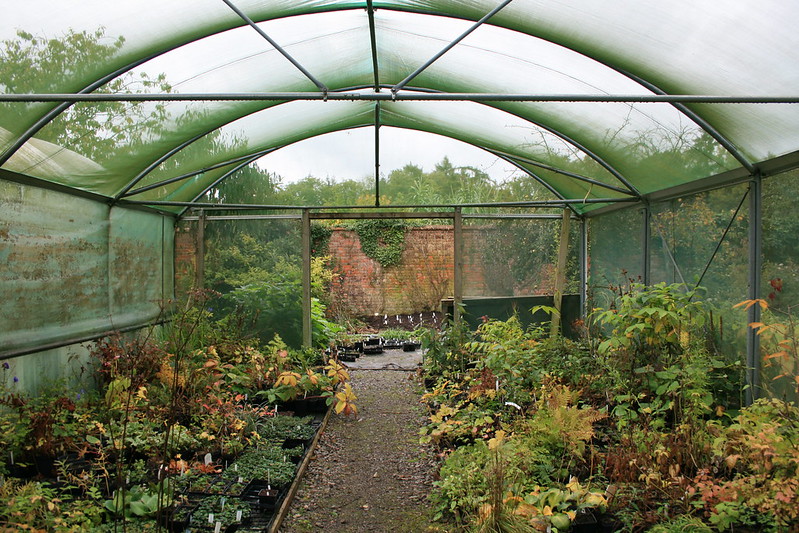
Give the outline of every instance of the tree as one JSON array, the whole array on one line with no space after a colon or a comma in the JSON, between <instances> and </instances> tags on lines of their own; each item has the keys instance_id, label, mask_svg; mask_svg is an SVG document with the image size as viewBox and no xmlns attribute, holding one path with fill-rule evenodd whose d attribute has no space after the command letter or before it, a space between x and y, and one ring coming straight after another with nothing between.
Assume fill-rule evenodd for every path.
<instances>
[{"instance_id":1,"label":"tree","mask_svg":"<svg viewBox=\"0 0 799 533\"><path fill-rule=\"evenodd\" d=\"M108 38L103 27L92 32L70 30L60 37L45 38L18 29L16 38L0 42L0 91L7 93L66 92L82 90L102 75L98 70L98 65L108 64L124 45L124 37ZM37 134L38 138L76 152L100 164L117 153L120 145L135 145L146 141L160 128L166 115L165 106L161 103L96 102L72 105ZM6 103L0 105L1 126L17 135L23 133L54 105ZM171 91L164 74L152 78L144 74L137 76L129 72L110 81L96 91L112 93L138 93L153 89L163 92Z\"/></svg>"}]
</instances>

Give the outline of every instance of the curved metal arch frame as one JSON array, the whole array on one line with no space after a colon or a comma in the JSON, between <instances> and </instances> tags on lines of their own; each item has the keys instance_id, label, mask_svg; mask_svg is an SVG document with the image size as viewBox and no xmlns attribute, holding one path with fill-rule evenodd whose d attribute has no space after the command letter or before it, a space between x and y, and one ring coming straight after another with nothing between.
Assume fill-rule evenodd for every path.
<instances>
[{"instance_id":1,"label":"curved metal arch frame","mask_svg":"<svg viewBox=\"0 0 799 533\"><path fill-rule=\"evenodd\" d=\"M520 30L500 24L492 23L486 23L538 39L555 44L594 61L611 69L656 94L663 95L669 94L655 84L640 76L620 68L612 64L597 58L596 56L585 51L555 40L542 37L534 33ZM742 154L736 146L708 122L685 105L678 102L669 103L712 137L752 174L757 170L750 160ZM422 9L404 8L394 6L378 8L408 13L438 16L462 20L474 21L475 19L447 13L428 11Z\"/></svg>"},{"instance_id":2,"label":"curved metal arch frame","mask_svg":"<svg viewBox=\"0 0 799 533\"><path fill-rule=\"evenodd\" d=\"M470 145L476 148L484 150L513 165L526 174L533 178L554 195L558 200L566 200L565 196L536 174L506 155L475 145ZM267 154L259 153L238 165L218 178L190 201L191 203L195 202L205 194L225 180L231 177L238 171L268 154L296 143L290 143L270 150ZM177 214L179 219L190 209L186 207ZM369 128L371 125L365 125L347 129ZM578 216L582 216L575 210L572 205L567 206Z\"/></svg>"},{"instance_id":3,"label":"curved metal arch frame","mask_svg":"<svg viewBox=\"0 0 799 533\"><path fill-rule=\"evenodd\" d=\"M242 24L236 25L214 32L210 32L142 58L120 68L96 80L78 93L90 93L109 81L158 56L204 38L237 28L246 27L247 23L242 20ZM735 146L732 142L721 134L699 115L680 103L669 103L676 109L710 135L750 172L754 170L754 166ZM565 48L608 67L645 88L657 94L666 95L667 93L645 79L599 59L588 53L553 39L545 39L532 32L523 31L500 24L488 23L494 26L546 41ZM591 157L610 172L639 198L641 194L624 176L600 157L576 141L545 125L515 114L511 113L557 136ZM72 104L64 102L44 115L0 156L0 164L6 161L33 136ZM168 151L168 156L148 165L146 172L140 174L124 188L124 192L115 194L114 202L129 192L133 186L152 170L152 164L156 166L177 153L202 135ZM459 16L451 13L428 11L421 9L376 6L373 8L424 15L439 16L456 19L476 21L472 18ZM347 6L331 9L309 9L305 14L319 14L333 11L362 10L365 6ZM410 87L406 90L441 92L435 90ZM263 22L280 19L284 16L265 19L259 19L255 22ZM225 125L208 130L205 135ZM386 83L383 87L391 89L392 85ZM502 109L493 104L496 109Z\"/></svg>"},{"instance_id":4,"label":"curved metal arch frame","mask_svg":"<svg viewBox=\"0 0 799 533\"><path fill-rule=\"evenodd\" d=\"M498 106L483 102L475 102L490 107L499 111L518 118L530 124L538 127L557 137L586 155L606 170L629 190L624 191L611 185L587 178L582 178L566 171L550 168L549 169L582 181L586 181L620 192L640 198L641 194L626 177L621 174L616 168L608 163L597 154L569 136L542 123L504 109ZM266 109L290 102L284 101L237 117L195 136L169 151L141 172L119 193L115 194L114 202L124 197L135 195L137 190L132 188L161 164L192 143L217 130L240 119ZM510 162L529 175L530 171L519 165L517 161L511 161L514 159L546 168L548 168L540 163L534 163L530 160L524 160L511 154L502 154L504 160L510 158ZM496 151L484 147L480 145L471 143L450 137L495 155L500 156ZM406 90L419 92L442 93L438 90L427 88L411 87ZM371 88L365 85L346 87L334 92L357 90ZM179 180L180 176L159 182L164 184ZM200 169L185 176L187 178L208 169ZM393 86L389 84L384 84L381 88L389 89ZM272 151L278 150L293 143L274 148ZM305 140L315 137L310 136L300 140ZM548 183L547 188L554 190ZM544 179L536 176L539 181Z\"/></svg>"}]
</instances>

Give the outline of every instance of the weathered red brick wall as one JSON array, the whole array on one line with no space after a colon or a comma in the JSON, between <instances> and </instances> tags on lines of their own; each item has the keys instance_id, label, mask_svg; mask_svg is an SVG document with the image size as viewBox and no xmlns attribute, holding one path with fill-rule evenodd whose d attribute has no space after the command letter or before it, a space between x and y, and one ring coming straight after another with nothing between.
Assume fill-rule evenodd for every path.
<instances>
[{"instance_id":1,"label":"weathered red brick wall","mask_svg":"<svg viewBox=\"0 0 799 533\"><path fill-rule=\"evenodd\" d=\"M341 228L334 229L329 242L328 253L332 258L337 277L331 289L332 311L337 314L356 316L379 314L403 314L440 309L440 299L453 296L454 264L453 230L451 226L420 226L407 230L402 262L396 266L385 268L362 252L359 238L354 231ZM491 227L472 226L464 228L464 295L470 297L523 295L551 293L551 266L538 273L536 287L519 287L512 280L508 265L496 260L496 254L486 247ZM175 234L175 270L177 295L183 295L194 286L196 272L197 224L184 222L178 225Z\"/></svg>"},{"instance_id":2,"label":"weathered red brick wall","mask_svg":"<svg viewBox=\"0 0 799 533\"><path fill-rule=\"evenodd\" d=\"M453 265L453 245L451 228L444 226L425 226L407 231L402 262L398 265L385 268L362 252L358 236L353 230L335 229L329 241L328 254L332 256L334 267L338 276L332 288L332 300L338 312L351 315L386 314L407 313L438 309L441 298L452 295Z\"/></svg>"},{"instance_id":3,"label":"weathered red brick wall","mask_svg":"<svg viewBox=\"0 0 799 533\"><path fill-rule=\"evenodd\" d=\"M332 256L337 276L332 288L332 301L335 311L342 314L360 316L375 314L401 314L439 309L441 298L453 296L454 264L453 230L451 226L423 226L407 230L402 262L398 265L385 268L362 252L358 236L354 231L340 228L335 229L330 239L328 254ZM542 287L535 289L515 286L508 266L492 260L492 251L486 248L486 233L493 230L477 226L464 228L464 296L516 296L542 293Z\"/></svg>"}]
</instances>

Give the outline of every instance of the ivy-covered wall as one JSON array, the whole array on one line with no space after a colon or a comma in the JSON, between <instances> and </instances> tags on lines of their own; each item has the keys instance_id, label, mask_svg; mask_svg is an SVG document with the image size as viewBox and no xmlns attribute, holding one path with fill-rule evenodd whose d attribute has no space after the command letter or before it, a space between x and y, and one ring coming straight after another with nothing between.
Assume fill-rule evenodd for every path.
<instances>
[{"instance_id":1,"label":"ivy-covered wall","mask_svg":"<svg viewBox=\"0 0 799 533\"><path fill-rule=\"evenodd\" d=\"M337 316L367 316L377 314L406 314L439 309L441 299L453 296L454 274L453 231L451 225L404 226L400 262L386 261L383 253L367 255L363 248L363 239L387 252L398 246L394 239L385 239L381 236L359 235L357 224L334 228L326 225L312 224L313 255L331 256L331 264L337 275L331 287L330 310ZM508 251L518 255L527 245L491 225L464 226L464 295L470 297L493 296L522 296L552 293L553 259L551 253L532 250L533 255L541 255L540 260L529 265L528 272L522 280L509 263ZM177 285L179 294L191 287L195 279L196 223L179 225L175 235Z\"/></svg>"},{"instance_id":2,"label":"ivy-covered wall","mask_svg":"<svg viewBox=\"0 0 799 533\"><path fill-rule=\"evenodd\" d=\"M401 261L395 265L384 267L363 252L358 233L352 229L334 228L326 251L332 258L338 277L333 283L331 305L343 314L358 316L381 314L411 313L439 309L440 299L453 296L454 262L453 230L451 226L410 226L406 231ZM545 268L536 273L540 282L520 289L501 279L509 275L493 261L486 260L495 254L490 248L496 245L495 231L490 228L475 226L464 228L464 294L472 297L489 296L514 296L551 293L549 269Z\"/></svg>"}]
</instances>

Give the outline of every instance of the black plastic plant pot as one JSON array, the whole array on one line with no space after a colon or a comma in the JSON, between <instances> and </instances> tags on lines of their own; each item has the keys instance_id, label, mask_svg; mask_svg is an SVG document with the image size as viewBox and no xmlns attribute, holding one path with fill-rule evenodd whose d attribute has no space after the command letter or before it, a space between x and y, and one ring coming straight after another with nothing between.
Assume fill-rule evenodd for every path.
<instances>
[{"instance_id":1,"label":"black plastic plant pot","mask_svg":"<svg viewBox=\"0 0 799 533\"><path fill-rule=\"evenodd\" d=\"M179 504L169 513L167 521L167 529L172 532L182 532L189 527L191 515L194 510L195 506L186 504Z\"/></svg>"},{"instance_id":2,"label":"black plastic plant pot","mask_svg":"<svg viewBox=\"0 0 799 533\"><path fill-rule=\"evenodd\" d=\"M409 352L416 351L417 348L416 343L412 342L413 341L410 341L403 343L402 348L404 352Z\"/></svg>"},{"instance_id":3,"label":"black plastic plant pot","mask_svg":"<svg viewBox=\"0 0 799 533\"><path fill-rule=\"evenodd\" d=\"M258 493L258 500L260 505L267 509L273 509L277 507L278 502L280 498L281 493L278 489L272 488L261 489Z\"/></svg>"},{"instance_id":4,"label":"black plastic plant pot","mask_svg":"<svg viewBox=\"0 0 799 533\"><path fill-rule=\"evenodd\" d=\"M254 511L262 513L274 513L280 506L287 491L284 488L268 485L264 482L252 483L243 500L249 503Z\"/></svg>"},{"instance_id":5,"label":"black plastic plant pot","mask_svg":"<svg viewBox=\"0 0 799 533\"><path fill-rule=\"evenodd\" d=\"M301 446L304 448L307 442L306 440L297 438L288 438L283 441L282 448L285 449L289 449L296 448Z\"/></svg>"},{"instance_id":6,"label":"black plastic plant pot","mask_svg":"<svg viewBox=\"0 0 799 533\"><path fill-rule=\"evenodd\" d=\"M601 533L603 530L595 514L589 509L582 509L577 512L570 531L573 533Z\"/></svg>"},{"instance_id":7,"label":"black plastic plant pot","mask_svg":"<svg viewBox=\"0 0 799 533\"><path fill-rule=\"evenodd\" d=\"M322 397L315 397L311 398L301 398L284 402L281 405L281 411L283 412L288 411L293 412L295 416L301 417L309 415L320 414L326 413L328 408L326 398Z\"/></svg>"},{"instance_id":8,"label":"black plastic plant pot","mask_svg":"<svg viewBox=\"0 0 799 533\"><path fill-rule=\"evenodd\" d=\"M396 339L386 339L383 344L383 349L398 349L403 348L404 344L402 340Z\"/></svg>"}]
</instances>

